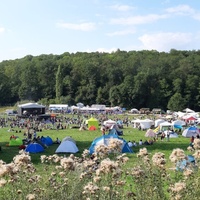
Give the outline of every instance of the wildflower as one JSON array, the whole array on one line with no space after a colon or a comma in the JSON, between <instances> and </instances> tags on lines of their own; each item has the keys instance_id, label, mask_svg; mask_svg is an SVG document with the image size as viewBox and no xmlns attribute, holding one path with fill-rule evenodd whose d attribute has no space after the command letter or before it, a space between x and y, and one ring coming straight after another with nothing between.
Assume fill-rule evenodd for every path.
<instances>
[{"instance_id":1,"label":"wildflower","mask_svg":"<svg viewBox=\"0 0 200 200\"><path fill-rule=\"evenodd\" d=\"M195 151L193 150L195 149L190 146L188 146L187 149L189 151Z\"/></svg>"},{"instance_id":2,"label":"wildflower","mask_svg":"<svg viewBox=\"0 0 200 200\"><path fill-rule=\"evenodd\" d=\"M7 182L5 179L0 179L0 187L3 187Z\"/></svg>"},{"instance_id":3,"label":"wildflower","mask_svg":"<svg viewBox=\"0 0 200 200\"><path fill-rule=\"evenodd\" d=\"M110 187L105 186L101 189L103 189L103 191L109 192L110 191Z\"/></svg>"},{"instance_id":4,"label":"wildflower","mask_svg":"<svg viewBox=\"0 0 200 200\"><path fill-rule=\"evenodd\" d=\"M115 138L113 138L109 140L108 149L109 147L110 151L117 152L121 152L123 141Z\"/></svg>"},{"instance_id":5,"label":"wildflower","mask_svg":"<svg viewBox=\"0 0 200 200\"><path fill-rule=\"evenodd\" d=\"M59 175L62 177L66 176L65 175L65 173L63 172L59 172Z\"/></svg>"},{"instance_id":6,"label":"wildflower","mask_svg":"<svg viewBox=\"0 0 200 200\"><path fill-rule=\"evenodd\" d=\"M53 172L52 171L51 176L55 176L56 174L57 173Z\"/></svg>"},{"instance_id":7,"label":"wildflower","mask_svg":"<svg viewBox=\"0 0 200 200\"><path fill-rule=\"evenodd\" d=\"M185 159L186 157L186 156L183 150L178 148L176 149L174 149L171 154L169 158L170 158L171 162L176 163L181 160Z\"/></svg>"},{"instance_id":8,"label":"wildflower","mask_svg":"<svg viewBox=\"0 0 200 200\"><path fill-rule=\"evenodd\" d=\"M193 144L193 146L195 150L200 149L200 139L195 138Z\"/></svg>"},{"instance_id":9,"label":"wildflower","mask_svg":"<svg viewBox=\"0 0 200 200\"><path fill-rule=\"evenodd\" d=\"M200 158L200 150L196 150L194 154L192 155L196 158L195 159L199 160Z\"/></svg>"},{"instance_id":10,"label":"wildflower","mask_svg":"<svg viewBox=\"0 0 200 200\"><path fill-rule=\"evenodd\" d=\"M152 158L153 164L161 168L163 168L166 163L165 155L163 153L157 152L159 153L155 153Z\"/></svg>"},{"instance_id":11,"label":"wildflower","mask_svg":"<svg viewBox=\"0 0 200 200\"><path fill-rule=\"evenodd\" d=\"M95 185L91 182L89 182L84 188L83 194L95 194L99 189L99 187Z\"/></svg>"},{"instance_id":12,"label":"wildflower","mask_svg":"<svg viewBox=\"0 0 200 200\"><path fill-rule=\"evenodd\" d=\"M0 177L6 175L8 173L8 169L7 169L6 165L0 165Z\"/></svg>"},{"instance_id":13,"label":"wildflower","mask_svg":"<svg viewBox=\"0 0 200 200\"><path fill-rule=\"evenodd\" d=\"M65 169L74 170L75 166L74 164L74 160L70 158L62 158L60 162L61 166Z\"/></svg>"},{"instance_id":14,"label":"wildflower","mask_svg":"<svg viewBox=\"0 0 200 200\"><path fill-rule=\"evenodd\" d=\"M17 190L17 193L20 194L22 193L22 190Z\"/></svg>"},{"instance_id":15,"label":"wildflower","mask_svg":"<svg viewBox=\"0 0 200 200\"><path fill-rule=\"evenodd\" d=\"M132 170L131 174L136 178L138 178L144 175L145 171L144 173L144 169L143 171L138 165L138 167L134 167Z\"/></svg>"},{"instance_id":16,"label":"wildflower","mask_svg":"<svg viewBox=\"0 0 200 200\"><path fill-rule=\"evenodd\" d=\"M146 148L142 148L141 150L140 148L138 155L137 153L137 157L143 157L148 155L147 149Z\"/></svg>"},{"instance_id":17,"label":"wildflower","mask_svg":"<svg viewBox=\"0 0 200 200\"><path fill-rule=\"evenodd\" d=\"M46 155L41 155L40 157L41 163L44 163L46 161L47 157Z\"/></svg>"},{"instance_id":18,"label":"wildflower","mask_svg":"<svg viewBox=\"0 0 200 200\"><path fill-rule=\"evenodd\" d=\"M118 170L118 166L117 162L112 161L108 158L103 160L102 160L99 167L99 171L98 172L97 171L96 169L96 174L98 175L97 173L99 173L99 172L105 174L109 174L107 173L114 172L117 168Z\"/></svg>"},{"instance_id":19,"label":"wildflower","mask_svg":"<svg viewBox=\"0 0 200 200\"><path fill-rule=\"evenodd\" d=\"M27 200L35 200L36 198L37 197L33 194L28 194L26 197Z\"/></svg>"},{"instance_id":20,"label":"wildflower","mask_svg":"<svg viewBox=\"0 0 200 200\"><path fill-rule=\"evenodd\" d=\"M101 177L99 176L94 176L93 178L94 182L99 182L101 179Z\"/></svg>"},{"instance_id":21,"label":"wildflower","mask_svg":"<svg viewBox=\"0 0 200 200\"><path fill-rule=\"evenodd\" d=\"M89 150L87 149L85 149L82 154L82 157L85 158L89 155Z\"/></svg>"},{"instance_id":22,"label":"wildflower","mask_svg":"<svg viewBox=\"0 0 200 200\"><path fill-rule=\"evenodd\" d=\"M193 174L193 171L189 169L185 169L183 172L183 175L187 178Z\"/></svg>"},{"instance_id":23,"label":"wildflower","mask_svg":"<svg viewBox=\"0 0 200 200\"><path fill-rule=\"evenodd\" d=\"M170 188L172 192L178 193L184 190L185 188L186 190L186 184L183 182L179 182L177 183L176 183L171 187Z\"/></svg>"},{"instance_id":24,"label":"wildflower","mask_svg":"<svg viewBox=\"0 0 200 200\"><path fill-rule=\"evenodd\" d=\"M95 151L99 156L103 158L104 157L105 157L109 154L110 150L108 147L109 146L103 145L102 144L100 145L95 146Z\"/></svg>"}]
</instances>

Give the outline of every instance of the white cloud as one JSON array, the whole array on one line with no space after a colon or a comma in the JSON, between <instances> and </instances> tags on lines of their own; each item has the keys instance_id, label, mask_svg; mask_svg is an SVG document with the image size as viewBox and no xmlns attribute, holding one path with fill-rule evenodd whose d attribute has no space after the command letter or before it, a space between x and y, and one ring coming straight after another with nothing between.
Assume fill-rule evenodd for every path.
<instances>
[{"instance_id":1,"label":"white cloud","mask_svg":"<svg viewBox=\"0 0 200 200\"><path fill-rule=\"evenodd\" d=\"M73 23L58 23L57 25L60 27L72 30L83 31L91 31L96 29L95 23L81 23L77 24Z\"/></svg>"},{"instance_id":2,"label":"white cloud","mask_svg":"<svg viewBox=\"0 0 200 200\"><path fill-rule=\"evenodd\" d=\"M126 11L128 11L134 9L134 7L126 5L117 5L119 4L111 6L112 9L125 12Z\"/></svg>"},{"instance_id":3,"label":"white cloud","mask_svg":"<svg viewBox=\"0 0 200 200\"><path fill-rule=\"evenodd\" d=\"M151 14L143 16L138 15L140 16L136 16L125 18L119 18L111 19L111 24L128 25L137 25L142 24L151 23L160 19L164 19L168 17L168 15L162 15Z\"/></svg>"},{"instance_id":4,"label":"white cloud","mask_svg":"<svg viewBox=\"0 0 200 200\"><path fill-rule=\"evenodd\" d=\"M117 31L109 33L108 33L105 35L112 36L117 36L126 35L133 34L137 31L133 30L124 30L122 31Z\"/></svg>"},{"instance_id":5,"label":"white cloud","mask_svg":"<svg viewBox=\"0 0 200 200\"><path fill-rule=\"evenodd\" d=\"M188 47L192 42L192 34L188 33L175 33L170 32L166 33L162 33L150 34L146 34L140 37L139 38L143 45L143 49L152 50L152 49L160 51L168 51L173 48L178 49L188 49Z\"/></svg>"},{"instance_id":6,"label":"white cloud","mask_svg":"<svg viewBox=\"0 0 200 200\"><path fill-rule=\"evenodd\" d=\"M5 32L5 28L4 27L0 27L0 33L1 33Z\"/></svg>"},{"instance_id":7,"label":"white cloud","mask_svg":"<svg viewBox=\"0 0 200 200\"><path fill-rule=\"evenodd\" d=\"M166 9L167 12L172 14L183 15L191 15L195 13L195 10L189 6L187 5L178 5L180 6L173 7Z\"/></svg>"},{"instance_id":8,"label":"white cloud","mask_svg":"<svg viewBox=\"0 0 200 200\"><path fill-rule=\"evenodd\" d=\"M200 21L200 13L195 13L193 16L193 18Z\"/></svg>"}]
</instances>

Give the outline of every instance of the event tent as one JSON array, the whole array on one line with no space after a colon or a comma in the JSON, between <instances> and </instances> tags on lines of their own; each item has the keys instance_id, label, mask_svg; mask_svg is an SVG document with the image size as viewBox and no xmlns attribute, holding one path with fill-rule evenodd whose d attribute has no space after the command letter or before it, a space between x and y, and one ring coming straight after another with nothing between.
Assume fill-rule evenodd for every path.
<instances>
[{"instance_id":1,"label":"event tent","mask_svg":"<svg viewBox=\"0 0 200 200\"><path fill-rule=\"evenodd\" d=\"M169 122L165 121L167 122L160 123L159 128L160 126L160 131L164 131L169 129L173 129L173 124Z\"/></svg>"},{"instance_id":2,"label":"event tent","mask_svg":"<svg viewBox=\"0 0 200 200\"><path fill-rule=\"evenodd\" d=\"M46 107L37 103L28 103L24 104L18 105L18 114L19 116L28 115L38 115L45 114L45 109Z\"/></svg>"},{"instance_id":3,"label":"event tent","mask_svg":"<svg viewBox=\"0 0 200 200\"><path fill-rule=\"evenodd\" d=\"M69 140L65 140L63 141L62 141L56 150L55 153L77 153L79 150L75 143L73 141Z\"/></svg>"},{"instance_id":4,"label":"event tent","mask_svg":"<svg viewBox=\"0 0 200 200\"><path fill-rule=\"evenodd\" d=\"M154 121L149 119L143 119L145 120L141 120L139 121L141 129L144 130L151 128L152 125L154 125Z\"/></svg>"},{"instance_id":5,"label":"event tent","mask_svg":"<svg viewBox=\"0 0 200 200\"><path fill-rule=\"evenodd\" d=\"M133 153L133 150L129 147L127 142L122 138L121 139L118 135L114 134L107 134L109 135L104 135L95 139L92 143L89 149L90 154L94 153L95 151L95 147L99 145L102 145L109 146L109 141L112 139L117 139L123 141L121 148L121 153Z\"/></svg>"},{"instance_id":6,"label":"event tent","mask_svg":"<svg viewBox=\"0 0 200 200\"><path fill-rule=\"evenodd\" d=\"M95 127L97 130L99 126L99 123L97 119L92 117L91 118L87 120L88 128L89 130L91 126Z\"/></svg>"}]
</instances>

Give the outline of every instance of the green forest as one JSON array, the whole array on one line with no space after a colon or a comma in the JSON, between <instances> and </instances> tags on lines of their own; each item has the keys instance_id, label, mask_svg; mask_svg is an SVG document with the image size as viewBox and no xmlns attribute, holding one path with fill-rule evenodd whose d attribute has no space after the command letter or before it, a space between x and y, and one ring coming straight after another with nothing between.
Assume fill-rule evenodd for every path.
<instances>
[{"instance_id":1,"label":"green forest","mask_svg":"<svg viewBox=\"0 0 200 200\"><path fill-rule=\"evenodd\" d=\"M173 49L169 52L147 51L148 50L138 51L123 51L119 50L111 53L102 53L98 52L88 53L84 52L70 53L66 52L60 55L44 54L37 56L28 55L23 58L14 60L8 60L0 62L0 106L8 106L13 105L20 101L26 100L40 102L46 105L50 103L64 103L70 105L74 105L79 102L89 105L96 104L104 104L108 106L120 106L127 109L134 108L160 108L164 110L169 109L175 111L181 110L188 107L196 111L200 111L200 84L199 80L200 74L200 51L181 51Z\"/></svg>"}]
</instances>

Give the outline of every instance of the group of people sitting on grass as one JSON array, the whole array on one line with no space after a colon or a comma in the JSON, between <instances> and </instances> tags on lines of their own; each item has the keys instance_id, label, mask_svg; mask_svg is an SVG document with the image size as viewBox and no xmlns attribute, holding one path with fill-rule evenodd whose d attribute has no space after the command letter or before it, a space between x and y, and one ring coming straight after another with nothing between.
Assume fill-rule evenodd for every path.
<instances>
[{"instance_id":1,"label":"group of people sitting on grass","mask_svg":"<svg viewBox=\"0 0 200 200\"><path fill-rule=\"evenodd\" d=\"M134 147L144 145L151 145L156 141L152 139L146 140L143 142L143 141L141 138L138 143L136 141L130 142L132 141L128 141L128 146L130 147Z\"/></svg>"}]
</instances>

